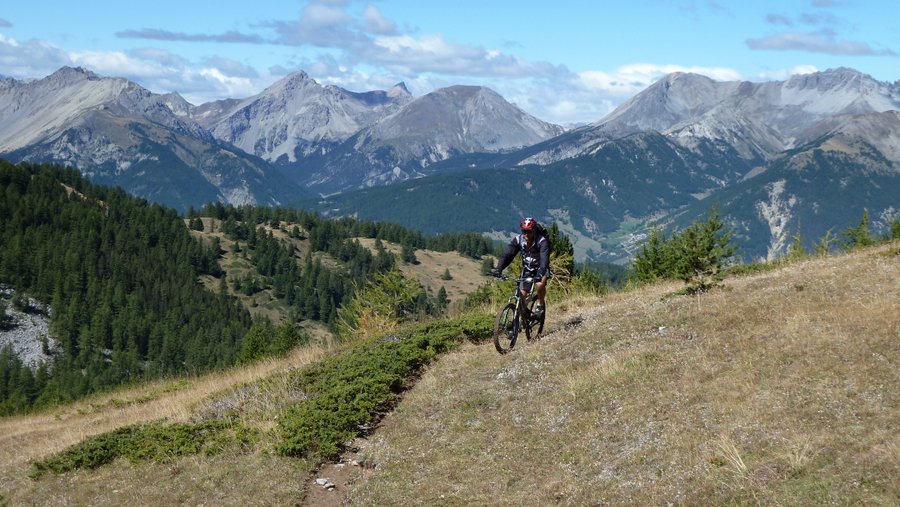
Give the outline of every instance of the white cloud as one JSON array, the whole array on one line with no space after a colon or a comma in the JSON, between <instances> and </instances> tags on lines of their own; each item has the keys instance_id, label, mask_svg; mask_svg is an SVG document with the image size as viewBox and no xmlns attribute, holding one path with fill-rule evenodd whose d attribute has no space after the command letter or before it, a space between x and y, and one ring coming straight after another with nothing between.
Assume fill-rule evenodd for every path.
<instances>
[{"instance_id":1,"label":"white cloud","mask_svg":"<svg viewBox=\"0 0 900 507\"><path fill-rule=\"evenodd\" d=\"M373 5L368 5L363 12L364 30L371 33L380 34L393 34L397 32L396 24L391 20L383 16L381 12Z\"/></svg>"},{"instance_id":2,"label":"white cloud","mask_svg":"<svg viewBox=\"0 0 900 507\"><path fill-rule=\"evenodd\" d=\"M59 68L66 65L72 65L72 61L66 52L44 41L33 39L23 42L4 36L0 33L0 67L5 75L17 78L23 78L42 77L50 74Z\"/></svg>"},{"instance_id":3,"label":"white cloud","mask_svg":"<svg viewBox=\"0 0 900 507\"><path fill-rule=\"evenodd\" d=\"M694 73L703 75L718 81L733 81L742 79L741 74L733 69L722 67L710 67L648 64L638 63L620 67L611 73L602 71L586 71L578 74L578 79L576 84L584 89L619 97L629 97L646 88L651 84L667 74L678 72Z\"/></svg>"},{"instance_id":4,"label":"white cloud","mask_svg":"<svg viewBox=\"0 0 900 507\"><path fill-rule=\"evenodd\" d=\"M812 33L790 32L782 32L769 36L756 39L749 39L745 42L751 50L801 51L842 56L896 56L895 52L889 49L876 49L864 42L851 41L838 39L835 31L824 29Z\"/></svg>"},{"instance_id":5,"label":"white cloud","mask_svg":"<svg viewBox=\"0 0 900 507\"><path fill-rule=\"evenodd\" d=\"M16 40L9 38L6 37L2 34L0 34L0 45L7 45L14 48L19 46L18 42Z\"/></svg>"},{"instance_id":6,"label":"white cloud","mask_svg":"<svg viewBox=\"0 0 900 507\"><path fill-rule=\"evenodd\" d=\"M276 22L272 24L279 37L273 42L298 46L309 45L326 48L331 47L349 49L364 43L365 38L358 30L354 29L355 19L345 11L345 6L340 3L329 3L315 2L307 5L303 8L300 18L295 22Z\"/></svg>"},{"instance_id":7,"label":"white cloud","mask_svg":"<svg viewBox=\"0 0 900 507\"><path fill-rule=\"evenodd\" d=\"M240 98L251 96L258 92L257 84L253 79L224 74L221 69L213 67L208 67L200 70L198 74L210 82L213 83L222 96Z\"/></svg>"},{"instance_id":8,"label":"white cloud","mask_svg":"<svg viewBox=\"0 0 900 507\"><path fill-rule=\"evenodd\" d=\"M190 102L196 104L224 98L243 98L256 94L277 78L270 76L262 76L253 68L226 58L212 57L197 65L165 50L147 48L128 52L120 51L111 52L77 51L70 53L72 63L89 69L103 76L122 77L138 83L151 91L158 93L177 92Z\"/></svg>"},{"instance_id":9,"label":"white cloud","mask_svg":"<svg viewBox=\"0 0 900 507\"><path fill-rule=\"evenodd\" d=\"M72 61L75 65L86 67L99 74L106 76L137 78L149 78L163 76L172 72L173 68L155 61L135 57L123 51L74 51L69 54Z\"/></svg>"},{"instance_id":10,"label":"white cloud","mask_svg":"<svg viewBox=\"0 0 900 507\"><path fill-rule=\"evenodd\" d=\"M782 69L777 69L760 72L758 75L759 79L766 81L774 80L775 81L780 81L788 79L793 75L808 74L818 72L819 70L815 65L799 65L790 68Z\"/></svg>"}]
</instances>

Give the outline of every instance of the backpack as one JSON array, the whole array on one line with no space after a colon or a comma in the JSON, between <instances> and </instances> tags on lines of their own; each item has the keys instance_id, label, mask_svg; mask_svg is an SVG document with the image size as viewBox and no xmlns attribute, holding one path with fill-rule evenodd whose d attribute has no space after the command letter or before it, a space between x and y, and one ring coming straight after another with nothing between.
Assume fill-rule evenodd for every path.
<instances>
[{"instance_id":1,"label":"backpack","mask_svg":"<svg viewBox=\"0 0 900 507\"><path fill-rule=\"evenodd\" d=\"M536 242L540 237L544 237L547 242L549 246L549 252L552 256L552 242L550 242L549 233L546 228L543 227L540 223L536 223Z\"/></svg>"}]
</instances>

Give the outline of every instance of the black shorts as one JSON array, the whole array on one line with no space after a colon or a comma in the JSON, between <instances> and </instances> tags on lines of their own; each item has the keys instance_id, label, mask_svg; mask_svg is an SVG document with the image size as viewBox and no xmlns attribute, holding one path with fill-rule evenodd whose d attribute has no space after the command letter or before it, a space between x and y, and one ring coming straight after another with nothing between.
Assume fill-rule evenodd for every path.
<instances>
[{"instance_id":1,"label":"black shorts","mask_svg":"<svg viewBox=\"0 0 900 507\"><path fill-rule=\"evenodd\" d=\"M530 293L534 285L534 281L530 282L523 280L519 282L519 290L524 292L526 293Z\"/></svg>"},{"instance_id":2,"label":"black shorts","mask_svg":"<svg viewBox=\"0 0 900 507\"><path fill-rule=\"evenodd\" d=\"M524 280L519 283L519 289L523 291L530 292L532 289L535 282L540 280L536 279L535 281L529 282L524 281ZM533 270L524 270L522 278L536 278L537 274L537 269ZM547 277L548 279L552 276L552 272L548 269Z\"/></svg>"}]
</instances>

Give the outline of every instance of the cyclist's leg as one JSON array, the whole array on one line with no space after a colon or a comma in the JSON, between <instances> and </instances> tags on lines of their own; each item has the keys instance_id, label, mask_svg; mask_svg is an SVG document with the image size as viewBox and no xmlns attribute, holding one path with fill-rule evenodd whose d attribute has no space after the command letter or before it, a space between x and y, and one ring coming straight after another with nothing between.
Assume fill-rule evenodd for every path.
<instances>
[{"instance_id":1,"label":"cyclist's leg","mask_svg":"<svg viewBox=\"0 0 900 507\"><path fill-rule=\"evenodd\" d=\"M522 280L519 284L519 291L520 295L524 297L528 295L532 291L534 287L534 282L529 283ZM524 277L532 276L526 273Z\"/></svg>"},{"instance_id":2,"label":"cyclist's leg","mask_svg":"<svg viewBox=\"0 0 900 507\"><path fill-rule=\"evenodd\" d=\"M542 307L546 308L545 300L546 294L546 286L547 278L546 276L536 283L535 281L535 289L537 293L538 302Z\"/></svg>"}]
</instances>

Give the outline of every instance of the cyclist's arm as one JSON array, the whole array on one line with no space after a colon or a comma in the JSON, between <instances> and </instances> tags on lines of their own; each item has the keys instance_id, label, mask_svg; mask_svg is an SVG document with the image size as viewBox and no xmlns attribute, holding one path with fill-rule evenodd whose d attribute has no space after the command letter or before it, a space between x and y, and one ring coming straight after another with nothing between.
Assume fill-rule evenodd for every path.
<instances>
[{"instance_id":1,"label":"cyclist's arm","mask_svg":"<svg viewBox=\"0 0 900 507\"><path fill-rule=\"evenodd\" d=\"M506 251L498 260L498 262L496 270L499 272L506 268L512 261L518 252L518 245L515 236L510 242Z\"/></svg>"},{"instance_id":2,"label":"cyclist's arm","mask_svg":"<svg viewBox=\"0 0 900 507\"><path fill-rule=\"evenodd\" d=\"M549 259L550 247L548 238L544 237L538 244L539 250L539 268L537 273L538 277L542 279L549 274Z\"/></svg>"}]
</instances>

